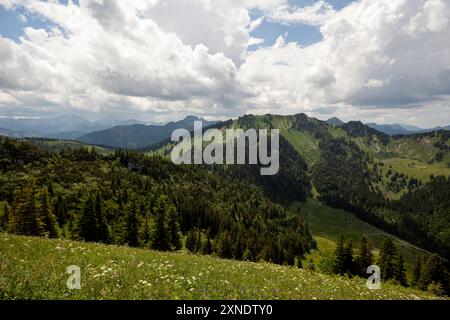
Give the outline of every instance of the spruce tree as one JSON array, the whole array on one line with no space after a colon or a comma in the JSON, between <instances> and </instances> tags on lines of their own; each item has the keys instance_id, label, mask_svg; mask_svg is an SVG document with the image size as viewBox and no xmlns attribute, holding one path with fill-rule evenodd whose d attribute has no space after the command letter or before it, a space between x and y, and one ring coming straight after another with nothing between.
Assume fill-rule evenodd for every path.
<instances>
[{"instance_id":1,"label":"spruce tree","mask_svg":"<svg viewBox=\"0 0 450 320\"><path fill-rule=\"evenodd\" d=\"M95 196L95 211L97 226L96 224L97 234L97 241L99 241L103 243L109 243L109 233L108 226L105 214L104 215L103 204L103 200L101 196L100 192L97 192Z\"/></svg>"},{"instance_id":2,"label":"spruce tree","mask_svg":"<svg viewBox=\"0 0 450 320\"><path fill-rule=\"evenodd\" d=\"M10 220L9 206L7 202L5 200L3 203L2 210L3 208L2 213L0 216L0 231L8 231L9 227L9 218Z\"/></svg>"},{"instance_id":3,"label":"spruce tree","mask_svg":"<svg viewBox=\"0 0 450 320\"><path fill-rule=\"evenodd\" d=\"M335 255L333 267L333 272L337 274L341 275L345 274L346 270L346 266L345 245L345 241L343 236L342 234L339 240L335 251Z\"/></svg>"},{"instance_id":4,"label":"spruce tree","mask_svg":"<svg viewBox=\"0 0 450 320\"><path fill-rule=\"evenodd\" d=\"M97 219L95 209L95 202L92 194L88 194L85 198L82 204L81 215L78 224L78 232L81 239L88 242L92 242L97 241L98 237L97 232Z\"/></svg>"},{"instance_id":5,"label":"spruce tree","mask_svg":"<svg viewBox=\"0 0 450 320\"><path fill-rule=\"evenodd\" d=\"M411 284L412 286L417 287L419 284L420 279L422 272L422 259L418 256L415 263L413 273L413 278Z\"/></svg>"},{"instance_id":6,"label":"spruce tree","mask_svg":"<svg viewBox=\"0 0 450 320\"><path fill-rule=\"evenodd\" d=\"M366 272L368 267L373 264L373 257L371 245L368 238L365 236L361 237L359 252L355 260L356 275L357 275L361 277L365 277L366 276Z\"/></svg>"},{"instance_id":7,"label":"spruce tree","mask_svg":"<svg viewBox=\"0 0 450 320\"><path fill-rule=\"evenodd\" d=\"M133 194L130 198L129 203L126 210L125 227L125 242L130 246L135 247L139 246L139 220L138 216L139 212L139 206L136 195Z\"/></svg>"},{"instance_id":8,"label":"spruce tree","mask_svg":"<svg viewBox=\"0 0 450 320\"><path fill-rule=\"evenodd\" d=\"M213 251L212 246L211 239L209 233L207 233L207 238L203 245L202 249L202 253L206 255L210 255L212 252Z\"/></svg>"},{"instance_id":9,"label":"spruce tree","mask_svg":"<svg viewBox=\"0 0 450 320\"><path fill-rule=\"evenodd\" d=\"M171 248L169 240L169 235L166 220L166 214L165 209L167 200L166 196L161 195L157 200L153 209L155 216L155 224L154 229L152 233L152 242L151 247L156 250L169 251Z\"/></svg>"},{"instance_id":10,"label":"spruce tree","mask_svg":"<svg viewBox=\"0 0 450 320\"><path fill-rule=\"evenodd\" d=\"M41 234L41 227L36 206L36 191L35 180L34 177L24 189L22 194L22 198L23 202L18 205L17 212L17 233L25 235L38 236Z\"/></svg>"},{"instance_id":11,"label":"spruce tree","mask_svg":"<svg viewBox=\"0 0 450 320\"><path fill-rule=\"evenodd\" d=\"M193 228L190 230L189 230L187 234L185 246L190 252L195 253L196 251L196 242L197 240L196 233Z\"/></svg>"},{"instance_id":12,"label":"spruce tree","mask_svg":"<svg viewBox=\"0 0 450 320\"><path fill-rule=\"evenodd\" d=\"M196 235L196 242L195 247L196 252L197 252L201 253L201 249L203 245L202 239L202 235L201 230L198 229Z\"/></svg>"},{"instance_id":13,"label":"spruce tree","mask_svg":"<svg viewBox=\"0 0 450 320\"><path fill-rule=\"evenodd\" d=\"M449 294L449 276L444 264L443 259L436 254L434 254L428 258L423 268L422 274L420 278L419 285L422 290L427 290L429 285L433 283L437 284L441 284L444 290Z\"/></svg>"},{"instance_id":14,"label":"spruce tree","mask_svg":"<svg viewBox=\"0 0 450 320\"><path fill-rule=\"evenodd\" d=\"M344 255L345 273L349 274L350 275L354 274L354 269L353 248L353 244L352 240L349 240L346 245L344 251Z\"/></svg>"},{"instance_id":15,"label":"spruce tree","mask_svg":"<svg viewBox=\"0 0 450 320\"><path fill-rule=\"evenodd\" d=\"M407 286L406 273L406 271L404 265L404 260L403 255L404 254L400 253L397 258L396 264L395 267L394 279L400 284L403 286Z\"/></svg>"},{"instance_id":16,"label":"spruce tree","mask_svg":"<svg viewBox=\"0 0 450 320\"><path fill-rule=\"evenodd\" d=\"M220 258L232 258L232 247L231 238L228 231L227 231L220 233L220 234L217 241L217 252Z\"/></svg>"},{"instance_id":17,"label":"spruce tree","mask_svg":"<svg viewBox=\"0 0 450 320\"><path fill-rule=\"evenodd\" d=\"M61 194L58 194L54 203L54 213L57 219L58 223L60 227L63 227L66 222L65 212L66 212L64 199L63 199Z\"/></svg>"},{"instance_id":18,"label":"spruce tree","mask_svg":"<svg viewBox=\"0 0 450 320\"><path fill-rule=\"evenodd\" d=\"M387 239L383 241L382 247L380 251L380 255L379 264L381 271L381 276L382 280L386 281L395 277L395 263L396 249L391 239L387 237Z\"/></svg>"},{"instance_id":19,"label":"spruce tree","mask_svg":"<svg viewBox=\"0 0 450 320\"><path fill-rule=\"evenodd\" d=\"M38 216L40 219L42 226L42 235L46 236L50 238L55 238L59 237L60 233L60 229L58 225L57 220L55 216L52 211L49 201L49 194L46 188L41 193L39 197L38 208Z\"/></svg>"},{"instance_id":20,"label":"spruce tree","mask_svg":"<svg viewBox=\"0 0 450 320\"><path fill-rule=\"evenodd\" d=\"M173 204L169 204L166 210L168 211L168 226L169 240L171 245L174 250L180 250L182 247L182 245L180 233L180 220L179 215L174 205Z\"/></svg>"}]
</instances>

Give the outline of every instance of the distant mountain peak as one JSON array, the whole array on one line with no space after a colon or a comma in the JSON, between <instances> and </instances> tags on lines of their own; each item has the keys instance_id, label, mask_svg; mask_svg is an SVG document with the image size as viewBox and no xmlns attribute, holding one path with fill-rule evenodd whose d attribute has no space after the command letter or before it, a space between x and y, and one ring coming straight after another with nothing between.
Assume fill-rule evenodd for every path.
<instances>
[{"instance_id":1,"label":"distant mountain peak","mask_svg":"<svg viewBox=\"0 0 450 320\"><path fill-rule=\"evenodd\" d=\"M197 116L193 115L189 115L185 117L182 121L196 121L203 120Z\"/></svg>"},{"instance_id":2,"label":"distant mountain peak","mask_svg":"<svg viewBox=\"0 0 450 320\"><path fill-rule=\"evenodd\" d=\"M338 118L337 117L333 117L329 119L326 122L331 125L337 126L341 126L346 122L344 122Z\"/></svg>"}]
</instances>

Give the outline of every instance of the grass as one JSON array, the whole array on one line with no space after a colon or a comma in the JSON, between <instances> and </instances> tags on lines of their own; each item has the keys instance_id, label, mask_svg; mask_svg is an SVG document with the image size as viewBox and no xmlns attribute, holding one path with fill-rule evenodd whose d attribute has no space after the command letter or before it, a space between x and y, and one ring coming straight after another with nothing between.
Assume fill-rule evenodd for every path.
<instances>
[{"instance_id":1,"label":"grass","mask_svg":"<svg viewBox=\"0 0 450 320\"><path fill-rule=\"evenodd\" d=\"M401 158L382 159L384 166L380 167L384 177L390 166L397 172L402 173L410 177L416 178L425 182L430 180L430 176L432 175L436 176L441 175L450 176L450 168L446 163L442 162L435 162L432 164L427 163L416 160Z\"/></svg>"},{"instance_id":2,"label":"grass","mask_svg":"<svg viewBox=\"0 0 450 320\"><path fill-rule=\"evenodd\" d=\"M280 132L288 141L294 148L299 154L303 156L309 165L313 165L320 157L321 153L318 146L319 140L313 137L311 133L307 132L300 132L294 129L281 129Z\"/></svg>"},{"instance_id":3,"label":"grass","mask_svg":"<svg viewBox=\"0 0 450 320\"><path fill-rule=\"evenodd\" d=\"M340 236L343 234L346 240L352 240L354 244L354 248L357 249L361 238L365 234L374 246L375 257L377 257L383 241L388 237L392 239L397 249L403 253L408 277L411 277L412 271L417 255L429 255L427 251L418 248L413 245L360 220L353 214L343 210L335 209L323 205L318 201L314 199L308 199L307 203L301 204L297 203L293 205L295 209L301 206L303 212L307 213L307 220L313 235L316 239L318 243L319 250L314 250L311 255L303 262L307 263L308 259L312 258L315 263L319 264L323 258L329 258L333 253Z\"/></svg>"},{"instance_id":4,"label":"grass","mask_svg":"<svg viewBox=\"0 0 450 320\"><path fill-rule=\"evenodd\" d=\"M219 259L207 256L195 256L184 253L165 253L147 250L68 241L18 236L0 233L0 298L5 299L257 299L434 299L438 298L431 294L397 286L392 284L383 284L381 290L368 290L363 279L330 276L292 267L282 266L265 263L253 263ZM71 265L78 265L81 270L81 290L69 290L66 285L67 279L66 268Z\"/></svg>"}]
</instances>

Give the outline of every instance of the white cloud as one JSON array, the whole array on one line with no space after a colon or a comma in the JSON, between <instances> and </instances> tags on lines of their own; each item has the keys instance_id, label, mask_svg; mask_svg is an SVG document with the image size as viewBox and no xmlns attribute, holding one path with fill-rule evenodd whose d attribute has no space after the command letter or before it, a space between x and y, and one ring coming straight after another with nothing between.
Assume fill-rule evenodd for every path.
<instances>
[{"instance_id":1,"label":"white cloud","mask_svg":"<svg viewBox=\"0 0 450 320\"><path fill-rule=\"evenodd\" d=\"M323 0L307 7L289 7L284 0L263 1L259 0L162 0L144 1L80 0L79 6L70 1L66 6L56 1L20 0L0 0L0 4L9 10L22 6L27 17L40 17L52 22L46 30L25 27L23 38L16 42L0 37L0 113L22 110L35 114L40 111L74 109L124 117L128 114L152 114L159 120L166 120L175 114L194 114L227 117L249 112L258 113L283 113L310 112L315 115L333 112L343 116L377 117L386 120L407 116L411 122L418 122L413 113L423 115L424 121L450 121L449 103L450 99L450 4L443 0L360 0L337 12ZM320 27L324 40L304 48L281 35L272 47L260 47L250 52L247 47L261 44L263 39L252 38L250 34L265 19L287 24L306 23ZM261 11L265 16L251 20L249 10ZM424 110L440 111L441 117L424 116Z\"/></svg>"},{"instance_id":2,"label":"white cloud","mask_svg":"<svg viewBox=\"0 0 450 320\"><path fill-rule=\"evenodd\" d=\"M323 25L335 12L331 4L327 3L326 1L320 0L309 6L302 7L292 6L287 4L281 5L277 7L271 8L267 14L267 18L271 21L286 24L299 24L299 23L317 26Z\"/></svg>"},{"instance_id":3,"label":"white cloud","mask_svg":"<svg viewBox=\"0 0 450 320\"><path fill-rule=\"evenodd\" d=\"M354 3L334 14L323 23L321 30L324 39L316 44L303 48L293 43L285 43L281 38L273 48L262 48L248 55L238 74L242 82L250 84L254 96L248 100L254 113L259 110L288 113L319 110L325 106L335 106L334 111L341 114L358 114L354 110L364 110L365 115L381 108L388 116L397 117L405 112L405 108L416 110L429 105L442 107L441 120L450 122L450 115L448 109L450 98L450 43L448 39L450 28L444 17L450 17L450 4L434 0L386 0L374 1L367 0ZM419 24L417 16L423 17ZM415 29L410 29L412 24L416 25Z\"/></svg>"}]
</instances>

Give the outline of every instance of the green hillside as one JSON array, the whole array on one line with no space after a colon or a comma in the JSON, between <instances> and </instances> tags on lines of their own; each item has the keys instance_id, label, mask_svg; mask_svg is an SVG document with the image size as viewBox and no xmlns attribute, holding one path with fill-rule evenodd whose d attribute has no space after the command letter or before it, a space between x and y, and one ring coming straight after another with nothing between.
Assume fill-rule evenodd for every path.
<instances>
[{"instance_id":1,"label":"green hillside","mask_svg":"<svg viewBox=\"0 0 450 320\"><path fill-rule=\"evenodd\" d=\"M340 209L334 209L326 206L314 199L309 199L304 203L297 203L293 205L293 210L301 212L305 215L311 231L318 243L318 250L312 250L312 253L303 260L305 265L311 257L315 263L320 265L323 260L332 258L337 242L342 235L348 240L352 240L357 250L361 236L366 236L370 241L374 247L374 252L376 259L383 241L387 238L392 238L398 251L402 252L405 258L405 264L408 276L411 276L415 260L419 256L428 256L430 253L379 229L359 219L353 214Z\"/></svg>"},{"instance_id":2,"label":"green hillside","mask_svg":"<svg viewBox=\"0 0 450 320\"><path fill-rule=\"evenodd\" d=\"M14 236L0 233L0 299L256 299L417 299L438 299L431 294L390 284L383 284L380 290L367 290L364 279L330 276L297 268L264 263L253 263L219 259L207 256L196 256L185 253L165 253L147 250L59 240ZM78 265L81 271L81 290L68 290L66 284L69 276L66 272L67 266Z\"/></svg>"}]
</instances>

